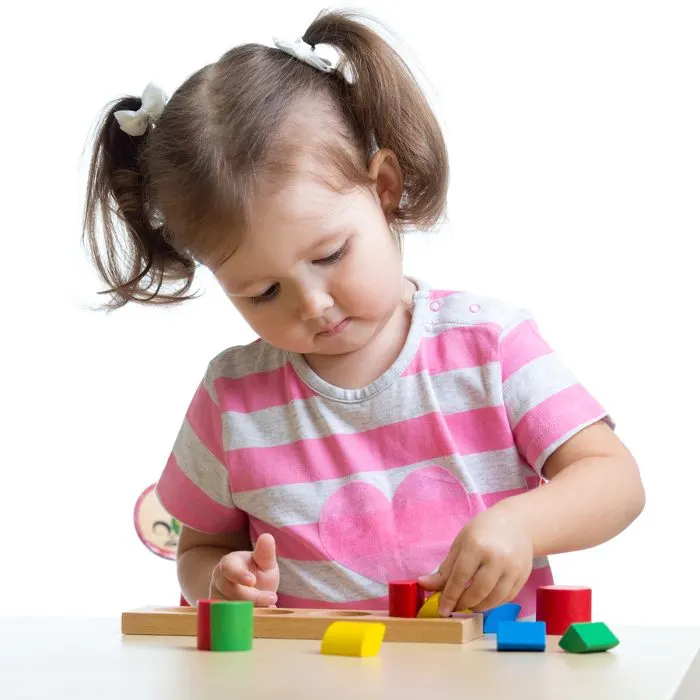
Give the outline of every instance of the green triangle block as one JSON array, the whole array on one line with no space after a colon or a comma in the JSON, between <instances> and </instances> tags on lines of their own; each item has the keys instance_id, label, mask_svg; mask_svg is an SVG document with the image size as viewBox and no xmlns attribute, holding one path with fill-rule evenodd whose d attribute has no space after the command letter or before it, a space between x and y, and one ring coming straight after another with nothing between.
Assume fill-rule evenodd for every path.
<instances>
[{"instance_id":1,"label":"green triangle block","mask_svg":"<svg viewBox=\"0 0 700 700\"><path fill-rule=\"evenodd\" d=\"M586 653L606 651L618 645L619 641L605 623L601 622L588 622L584 623L574 623L570 625L562 637L559 642L559 646L569 653Z\"/></svg>"}]
</instances>

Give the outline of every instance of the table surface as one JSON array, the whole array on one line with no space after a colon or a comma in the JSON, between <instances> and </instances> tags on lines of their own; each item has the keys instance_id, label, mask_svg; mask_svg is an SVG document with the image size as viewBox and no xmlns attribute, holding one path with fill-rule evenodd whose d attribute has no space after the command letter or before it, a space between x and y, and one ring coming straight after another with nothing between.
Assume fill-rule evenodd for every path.
<instances>
[{"instance_id":1,"label":"table surface","mask_svg":"<svg viewBox=\"0 0 700 700\"><path fill-rule=\"evenodd\" d=\"M6 700L43 698L157 700L238 698L278 700L285 697L325 700L396 698L403 700L436 700L446 698L516 698L520 700L699 700L700 688L700 628L615 627L621 645L605 653L583 655L567 654L557 646L558 637L549 637L547 652L497 652L492 635L464 645L384 643L377 657L354 658L320 655L320 642L256 639L252 652L198 652L192 637L121 636L119 620L63 617L0 618L0 697Z\"/></svg>"}]
</instances>

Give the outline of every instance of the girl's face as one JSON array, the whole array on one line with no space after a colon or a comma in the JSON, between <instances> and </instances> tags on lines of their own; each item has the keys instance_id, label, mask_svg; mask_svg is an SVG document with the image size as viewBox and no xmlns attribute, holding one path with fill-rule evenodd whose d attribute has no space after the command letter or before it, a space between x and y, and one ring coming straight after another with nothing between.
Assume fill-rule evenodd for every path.
<instances>
[{"instance_id":1,"label":"girl's face","mask_svg":"<svg viewBox=\"0 0 700 700\"><path fill-rule=\"evenodd\" d=\"M359 350L377 335L399 311L404 285L400 251L388 225L383 207L400 195L400 173L395 173L398 166L392 158L381 159L381 164L374 163L375 187L340 194L310 175L299 177L255 207L249 228L237 250L214 274L225 292L255 332L274 347L306 355L339 355Z\"/></svg>"}]
</instances>

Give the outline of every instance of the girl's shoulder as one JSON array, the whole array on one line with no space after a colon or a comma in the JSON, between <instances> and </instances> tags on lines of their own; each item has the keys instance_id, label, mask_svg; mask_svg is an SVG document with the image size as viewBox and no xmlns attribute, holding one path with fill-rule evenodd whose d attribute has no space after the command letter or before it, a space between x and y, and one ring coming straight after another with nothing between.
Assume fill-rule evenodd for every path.
<instances>
[{"instance_id":1,"label":"girl's shoulder","mask_svg":"<svg viewBox=\"0 0 700 700\"><path fill-rule=\"evenodd\" d=\"M533 314L529 308L497 297L480 294L476 292L464 289L445 289L434 287L423 287L427 293L425 297L429 311L433 313L433 325L448 324L468 325L470 326L487 324L499 332L505 332L525 321L533 319Z\"/></svg>"},{"instance_id":2,"label":"girl's shoulder","mask_svg":"<svg viewBox=\"0 0 700 700\"><path fill-rule=\"evenodd\" d=\"M220 352L209 361L206 373L205 381L211 383L218 379L224 378L231 379L242 379L251 375L258 375L275 371L284 366L288 358L284 351L274 347L261 339L246 344L229 347Z\"/></svg>"}]
</instances>

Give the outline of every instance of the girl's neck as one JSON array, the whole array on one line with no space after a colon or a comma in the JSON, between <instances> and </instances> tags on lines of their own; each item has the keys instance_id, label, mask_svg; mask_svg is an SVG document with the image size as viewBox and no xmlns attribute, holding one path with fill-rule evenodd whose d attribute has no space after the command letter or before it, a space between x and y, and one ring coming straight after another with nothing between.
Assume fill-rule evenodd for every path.
<instances>
[{"instance_id":1,"label":"girl's neck","mask_svg":"<svg viewBox=\"0 0 700 700\"><path fill-rule=\"evenodd\" d=\"M410 329L413 305L413 294L418 289L412 281L405 279L402 298L393 315L383 328L369 342L359 349L351 353L340 355L310 355L305 358L312 370L325 381L337 387L347 389L358 389L369 385L390 368L402 350Z\"/></svg>"}]
</instances>

